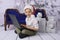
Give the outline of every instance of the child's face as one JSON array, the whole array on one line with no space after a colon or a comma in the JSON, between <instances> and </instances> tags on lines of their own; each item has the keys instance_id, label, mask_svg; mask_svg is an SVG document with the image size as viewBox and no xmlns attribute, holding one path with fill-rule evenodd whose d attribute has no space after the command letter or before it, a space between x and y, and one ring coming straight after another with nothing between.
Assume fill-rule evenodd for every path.
<instances>
[{"instance_id":1,"label":"child's face","mask_svg":"<svg viewBox=\"0 0 60 40\"><path fill-rule=\"evenodd\" d=\"M32 13L31 9L27 8L26 10L25 8L25 14L26 16L30 16Z\"/></svg>"}]
</instances>

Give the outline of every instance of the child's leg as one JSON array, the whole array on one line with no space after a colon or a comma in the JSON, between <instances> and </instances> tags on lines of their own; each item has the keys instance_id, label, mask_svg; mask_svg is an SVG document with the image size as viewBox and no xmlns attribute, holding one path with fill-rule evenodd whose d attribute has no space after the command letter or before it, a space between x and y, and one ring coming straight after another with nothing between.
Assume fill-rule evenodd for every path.
<instances>
[{"instance_id":1,"label":"child's leg","mask_svg":"<svg viewBox=\"0 0 60 40\"><path fill-rule=\"evenodd\" d=\"M16 34L18 34L22 31L18 28L16 28L15 31Z\"/></svg>"},{"instance_id":2,"label":"child's leg","mask_svg":"<svg viewBox=\"0 0 60 40\"><path fill-rule=\"evenodd\" d=\"M15 30L16 35L17 34L21 33L21 32L24 28L20 26L22 28L16 28Z\"/></svg>"},{"instance_id":3,"label":"child's leg","mask_svg":"<svg viewBox=\"0 0 60 40\"><path fill-rule=\"evenodd\" d=\"M19 36L19 38L24 38L30 36L25 34L20 33Z\"/></svg>"},{"instance_id":4,"label":"child's leg","mask_svg":"<svg viewBox=\"0 0 60 40\"><path fill-rule=\"evenodd\" d=\"M16 28L16 31L19 36L19 38L26 38L24 37L35 35L36 33L37 32L26 29L21 30L18 28Z\"/></svg>"},{"instance_id":5,"label":"child's leg","mask_svg":"<svg viewBox=\"0 0 60 40\"><path fill-rule=\"evenodd\" d=\"M38 32L34 31L33 31L25 29L23 31L22 29L22 34L25 34L31 36L36 34Z\"/></svg>"}]
</instances>

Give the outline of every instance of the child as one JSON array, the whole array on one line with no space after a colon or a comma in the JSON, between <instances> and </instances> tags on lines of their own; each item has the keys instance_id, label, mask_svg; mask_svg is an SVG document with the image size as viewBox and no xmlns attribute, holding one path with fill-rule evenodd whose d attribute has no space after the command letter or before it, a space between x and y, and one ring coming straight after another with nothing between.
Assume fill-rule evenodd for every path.
<instances>
[{"instance_id":1,"label":"child","mask_svg":"<svg viewBox=\"0 0 60 40\"><path fill-rule=\"evenodd\" d=\"M16 27L16 32L18 33L22 33L18 35L20 36L18 37L22 38L26 37L27 35L30 36L35 35L39 28L37 19L35 17L32 13L33 11L33 7L30 5L26 5L28 6L25 6L24 10L26 17L27 15L26 20L26 25L21 24L21 27L22 25L24 29L21 31L17 28ZM23 37L21 37L21 36L22 36Z\"/></svg>"}]
</instances>

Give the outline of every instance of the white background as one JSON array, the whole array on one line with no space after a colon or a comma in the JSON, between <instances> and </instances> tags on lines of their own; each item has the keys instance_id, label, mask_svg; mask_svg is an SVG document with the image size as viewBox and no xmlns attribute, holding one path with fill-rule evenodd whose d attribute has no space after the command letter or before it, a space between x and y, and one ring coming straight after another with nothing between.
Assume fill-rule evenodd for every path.
<instances>
[{"instance_id":1,"label":"white background","mask_svg":"<svg viewBox=\"0 0 60 40\"><path fill-rule=\"evenodd\" d=\"M15 4L15 0L0 0L0 25L3 24L4 24L4 17L5 11L7 8L11 8L17 6ZM57 13L59 12L56 12L52 14L58 14L58 20L59 18L58 22L58 26L57 26L59 30L60 28L60 23L59 25L60 21L59 22L60 18L60 14ZM60 6L60 0L56 0L56 2L53 0L52 1L54 6L55 5L59 5ZM48 7L50 7L51 4L51 0L45 0L49 3ZM55 11L58 10L60 11L60 7L57 7L56 6ZM46 8L48 10L52 9L50 8L50 9ZM46 13L49 14L49 13L50 12Z\"/></svg>"},{"instance_id":2,"label":"white background","mask_svg":"<svg viewBox=\"0 0 60 40\"><path fill-rule=\"evenodd\" d=\"M15 1L13 0L0 0L0 25L4 23L4 17L5 11L7 8L11 8L15 6Z\"/></svg>"}]
</instances>

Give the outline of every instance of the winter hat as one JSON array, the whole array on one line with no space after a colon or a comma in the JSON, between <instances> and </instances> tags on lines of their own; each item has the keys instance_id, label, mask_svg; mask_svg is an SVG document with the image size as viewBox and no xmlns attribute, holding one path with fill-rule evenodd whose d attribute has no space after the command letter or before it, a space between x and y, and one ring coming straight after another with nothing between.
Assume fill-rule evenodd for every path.
<instances>
[{"instance_id":1,"label":"winter hat","mask_svg":"<svg viewBox=\"0 0 60 40\"><path fill-rule=\"evenodd\" d=\"M25 10L25 9L29 8L29 10L30 8L33 13L33 7L30 5L26 5L24 8L24 12Z\"/></svg>"}]
</instances>

